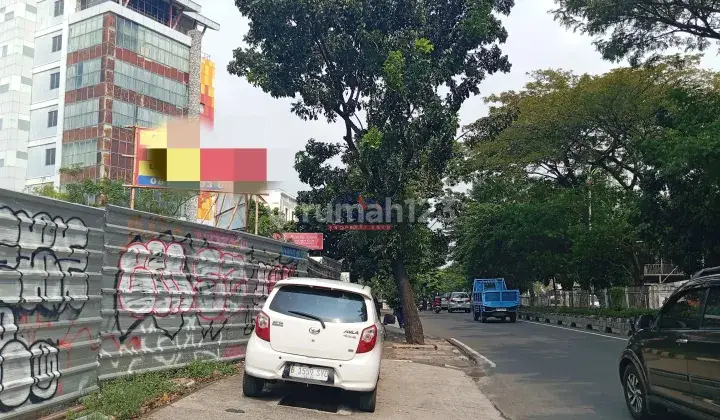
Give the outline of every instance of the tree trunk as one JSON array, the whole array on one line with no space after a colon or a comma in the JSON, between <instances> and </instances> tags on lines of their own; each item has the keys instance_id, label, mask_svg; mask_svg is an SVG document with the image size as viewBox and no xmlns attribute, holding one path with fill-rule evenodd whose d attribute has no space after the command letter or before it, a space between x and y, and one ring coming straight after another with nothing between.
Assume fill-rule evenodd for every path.
<instances>
[{"instance_id":1,"label":"tree trunk","mask_svg":"<svg viewBox=\"0 0 720 420\"><path fill-rule=\"evenodd\" d=\"M424 344L424 334L409 278L403 262L398 259L393 259L391 264L398 292L398 296L402 305L402 309L405 320L405 333L407 344Z\"/></svg>"}]
</instances>

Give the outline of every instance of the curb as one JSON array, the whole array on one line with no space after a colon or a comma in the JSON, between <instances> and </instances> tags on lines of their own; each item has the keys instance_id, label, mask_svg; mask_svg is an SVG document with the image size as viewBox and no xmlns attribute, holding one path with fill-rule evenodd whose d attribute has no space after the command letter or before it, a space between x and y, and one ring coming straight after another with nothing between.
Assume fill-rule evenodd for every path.
<instances>
[{"instance_id":1,"label":"curb","mask_svg":"<svg viewBox=\"0 0 720 420\"><path fill-rule=\"evenodd\" d=\"M496 368L496 364L488 359L484 356L460 341L454 338L450 338L446 340L451 344L456 347L464 354L469 358L475 362L478 366L484 365L489 366L492 368Z\"/></svg>"}]
</instances>

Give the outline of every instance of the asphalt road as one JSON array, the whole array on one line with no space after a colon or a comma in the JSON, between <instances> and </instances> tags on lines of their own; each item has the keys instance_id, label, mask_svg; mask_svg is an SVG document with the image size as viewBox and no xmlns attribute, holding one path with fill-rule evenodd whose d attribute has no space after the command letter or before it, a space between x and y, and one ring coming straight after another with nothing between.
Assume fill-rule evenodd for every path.
<instances>
[{"instance_id":1,"label":"asphalt road","mask_svg":"<svg viewBox=\"0 0 720 420\"><path fill-rule=\"evenodd\" d=\"M513 420L632 420L626 408L618 372L618 358L627 341L622 337L588 333L582 330L569 330L558 327L518 320L515 324L491 320L485 324L473 321L471 314L443 312L439 314L420 312L426 334L446 338L457 338L496 364L495 368L490 370L488 376L480 379L479 386L505 416Z\"/></svg>"}]
</instances>

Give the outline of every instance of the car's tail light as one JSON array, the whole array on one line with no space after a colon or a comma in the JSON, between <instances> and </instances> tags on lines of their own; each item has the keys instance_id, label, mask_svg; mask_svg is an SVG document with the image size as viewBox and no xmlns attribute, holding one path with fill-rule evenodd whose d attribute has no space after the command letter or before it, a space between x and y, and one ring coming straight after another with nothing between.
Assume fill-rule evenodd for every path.
<instances>
[{"instance_id":1,"label":"car's tail light","mask_svg":"<svg viewBox=\"0 0 720 420\"><path fill-rule=\"evenodd\" d=\"M360 341L356 350L356 354L366 353L372 351L376 345L377 339L377 326L373 325L363 330L360 337Z\"/></svg>"},{"instance_id":2,"label":"car's tail light","mask_svg":"<svg viewBox=\"0 0 720 420\"><path fill-rule=\"evenodd\" d=\"M261 311L256 317L255 330L257 337L265 341L270 341L270 319L268 315Z\"/></svg>"}]
</instances>

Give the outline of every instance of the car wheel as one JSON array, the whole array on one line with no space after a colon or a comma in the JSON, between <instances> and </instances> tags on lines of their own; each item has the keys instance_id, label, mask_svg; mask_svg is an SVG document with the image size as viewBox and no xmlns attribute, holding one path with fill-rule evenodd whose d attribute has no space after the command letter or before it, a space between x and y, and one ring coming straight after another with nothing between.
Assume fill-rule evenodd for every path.
<instances>
[{"instance_id":1,"label":"car wheel","mask_svg":"<svg viewBox=\"0 0 720 420\"><path fill-rule=\"evenodd\" d=\"M510 317L510 321L511 323L515 323L517 319L517 314L511 314Z\"/></svg>"},{"instance_id":2,"label":"car wheel","mask_svg":"<svg viewBox=\"0 0 720 420\"><path fill-rule=\"evenodd\" d=\"M478 321L479 319L479 313L477 312L473 312L473 317L474 321Z\"/></svg>"},{"instance_id":3,"label":"car wheel","mask_svg":"<svg viewBox=\"0 0 720 420\"><path fill-rule=\"evenodd\" d=\"M376 405L377 387L373 390L368 392L360 392L358 395L358 409L361 411L370 413L375 412Z\"/></svg>"},{"instance_id":4,"label":"car wheel","mask_svg":"<svg viewBox=\"0 0 720 420\"><path fill-rule=\"evenodd\" d=\"M246 397L253 398L259 397L261 395L264 388L265 382L263 379L257 378L250 375L245 372L243 376L243 393Z\"/></svg>"},{"instance_id":5,"label":"car wheel","mask_svg":"<svg viewBox=\"0 0 720 420\"><path fill-rule=\"evenodd\" d=\"M481 319L480 317L481 323L486 323L487 321L487 317L483 315L481 315Z\"/></svg>"},{"instance_id":6,"label":"car wheel","mask_svg":"<svg viewBox=\"0 0 720 420\"><path fill-rule=\"evenodd\" d=\"M648 420L654 417L648 412L647 395L645 385L642 380L640 375L634 365L630 364L626 369L623 378L623 384L626 403L632 417L637 420Z\"/></svg>"}]
</instances>

